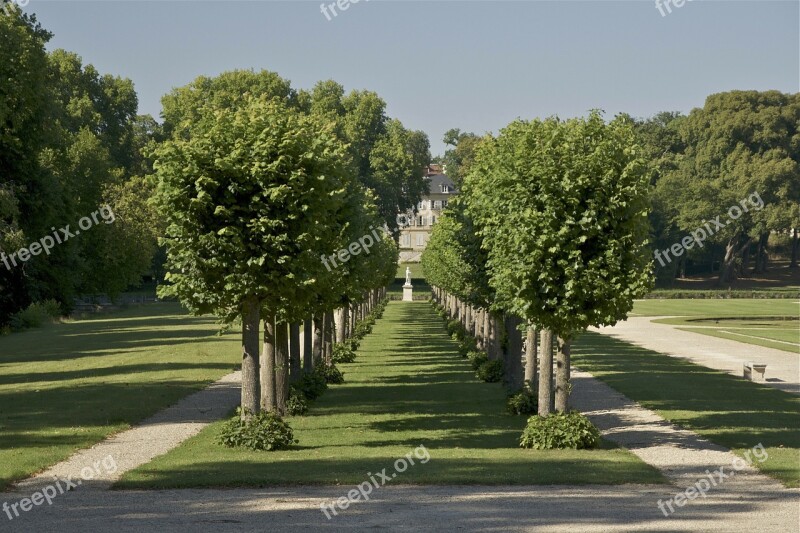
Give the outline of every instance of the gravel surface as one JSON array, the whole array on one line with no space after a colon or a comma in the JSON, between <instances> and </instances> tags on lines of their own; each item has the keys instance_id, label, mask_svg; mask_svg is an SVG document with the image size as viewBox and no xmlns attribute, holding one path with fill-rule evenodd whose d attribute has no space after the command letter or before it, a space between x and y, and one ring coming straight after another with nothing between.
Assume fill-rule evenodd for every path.
<instances>
[{"instance_id":1,"label":"gravel surface","mask_svg":"<svg viewBox=\"0 0 800 533\"><path fill-rule=\"evenodd\" d=\"M743 377L743 364L750 361L767 364L765 384L795 394L800 394L800 355L789 352L681 330L676 326L651 322L662 317L631 317L613 327L593 328L591 330L652 350L668 355L683 358L700 365L726 372L739 377Z\"/></svg>"}]
</instances>

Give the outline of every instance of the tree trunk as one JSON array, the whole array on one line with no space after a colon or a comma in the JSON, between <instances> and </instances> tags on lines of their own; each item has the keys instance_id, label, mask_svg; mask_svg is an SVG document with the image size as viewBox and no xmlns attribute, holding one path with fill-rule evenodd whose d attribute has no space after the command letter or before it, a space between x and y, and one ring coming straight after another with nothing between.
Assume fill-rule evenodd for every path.
<instances>
[{"instance_id":1,"label":"tree trunk","mask_svg":"<svg viewBox=\"0 0 800 533\"><path fill-rule=\"evenodd\" d=\"M769 235L768 231L760 235L757 247L756 264L756 268L755 272L758 274L763 274L767 272L768 253L767 250Z\"/></svg>"},{"instance_id":2,"label":"tree trunk","mask_svg":"<svg viewBox=\"0 0 800 533\"><path fill-rule=\"evenodd\" d=\"M330 366L332 362L332 346L335 332L334 331L333 313L329 311L325 313L324 317L325 325L324 323L323 346L323 351L325 364Z\"/></svg>"},{"instance_id":3,"label":"tree trunk","mask_svg":"<svg viewBox=\"0 0 800 533\"><path fill-rule=\"evenodd\" d=\"M567 339L558 337L558 351L556 364L557 366L556 378L555 407L556 411L564 413L568 412L569 407L570 367L570 359L571 341Z\"/></svg>"},{"instance_id":4,"label":"tree trunk","mask_svg":"<svg viewBox=\"0 0 800 533\"><path fill-rule=\"evenodd\" d=\"M310 373L313 369L313 339L314 331L312 319L307 319L304 321L303 340L303 369L305 373Z\"/></svg>"},{"instance_id":5,"label":"tree trunk","mask_svg":"<svg viewBox=\"0 0 800 533\"><path fill-rule=\"evenodd\" d=\"M290 337L289 341L290 357L289 373L291 383L297 382L301 376L301 362L300 335L300 323L291 323L289 333Z\"/></svg>"},{"instance_id":6,"label":"tree trunk","mask_svg":"<svg viewBox=\"0 0 800 533\"><path fill-rule=\"evenodd\" d=\"M797 228L793 228L793 235L791 249L791 258L789 268L798 268L798 256L800 252L800 230Z\"/></svg>"},{"instance_id":7,"label":"tree trunk","mask_svg":"<svg viewBox=\"0 0 800 533\"><path fill-rule=\"evenodd\" d=\"M735 265L736 259L746 247L750 246L752 239L748 238L744 245L739 248L736 245L739 237L731 238L726 245L726 251L724 260L720 271L719 284L735 281Z\"/></svg>"},{"instance_id":8,"label":"tree trunk","mask_svg":"<svg viewBox=\"0 0 800 533\"><path fill-rule=\"evenodd\" d=\"M264 346L261 365L261 408L268 412L274 412L276 409L276 383L275 379L276 357L276 330L274 314L264 319Z\"/></svg>"},{"instance_id":9,"label":"tree trunk","mask_svg":"<svg viewBox=\"0 0 800 533\"><path fill-rule=\"evenodd\" d=\"M524 380L529 385L531 390L536 390L537 384L537 334L536 327L532 324L530 324L527 329L526 344L526 359Z\"/></svg>"},{"instance_id":10,"label":"tree trunk","mask_svg":"<svg viewBox=\"0 0 800 533\"><path fill-rule=\"evenodd\" d=\"M242 377L241 398L242 418L247 419L252 414L258 413L260 392L259 381L259 342L260 303L255 299L249 299L243 304L242 319L243 326L242 335Z\"/></svg>"},{"instance_id":11,"label":"tree trunk","mask_svg":"<svg viewBox=\"0 0 800 533\"><path fill-rule=\"evenodd\" d=\"M465 310L465 314L466 330L468 336L474 336L473 323L473 314L471 305L467 305Z\"/></svg>"},{"instance_id":12,"label":"tree trunk","mask_svg":"<svg viewBox=\"0 0 800 533\"><path fill-rule=\"evenodd\" d=\"M276 412L281 416L285 416L286 412L286 403L288 399L289 389L289 342L288 325L284 322L280 322L276 324L275 343L275 384Z\"/></svg>"},{"instance_id":13,"label":"tree trunk","mask_svg":"<svg viewBox=\"0 0 800 533\"><path fill-rule=\"evenodd\" d=\"M350 313L349 304L345 304L342 309L342 342L347 339L351 336L351 331L349 326L350 322Z\"/></svg>"},{"instance_id":14,"label":"tree trunk","mask_svg":"<svg viewBox=\"0 0 800 533\"><path fill-rule=\"evenodd\" d=\"M552 379L553 381L553 366L552 331L547 329L541 330L540 363L538 401L538 414L541 416L547 416L552 412L553 408Z\"/></svg>"},{"instance_id":15,"label":"tree trunk","mask_svg":"<svg viewBox=\"0 0 800 533\"><path fill-rule=\"evenodd\" d=\"M499 345L500 347L499 339L498 322L494 314L490 312L489 315L489 337L486 352L489 360L495 360L499 358Z\"/></svg>"},{"instance_id":16,"label":"tree trunk","mask_svg":"<svg viewBox=\"0 0 800 533\"><path fill-rule=\"evenodd\" d=\"M522 357L522 342L521 333L518 328L521 322L519 317L509 314L505 314L504 321L505 331L507 338L507 348L504 355L504 382L507 388L514 391L521 389L523 384L523 376L521 359Z\"/></svg>"},{"instance_id":17,"label":"tree trunk","mask_svg":"<svg viewBox=\"0 0 800 533\"><path fill-rule=\"evenodd\" d=\"M313 368L319 367L322 363L324 356L323 346L324 322L323 315L318 313L313 316L313 325L314 329L313 336L313 348L312 352L313 364Z\"/></svg>"},{"instance_id":18,"label":"tree trunk","mask_svg":"<svg viewBox=\"0 0 800 533\"><path fill-rule=\"evenodd\" d=\"M344 343L344 332L345 334L344 321L345 318L344 313L344 308L342 307L335 310L334 318L335 322L335 332L336 330L335 339L335 343Z\"/></svg>"}]
</instances>

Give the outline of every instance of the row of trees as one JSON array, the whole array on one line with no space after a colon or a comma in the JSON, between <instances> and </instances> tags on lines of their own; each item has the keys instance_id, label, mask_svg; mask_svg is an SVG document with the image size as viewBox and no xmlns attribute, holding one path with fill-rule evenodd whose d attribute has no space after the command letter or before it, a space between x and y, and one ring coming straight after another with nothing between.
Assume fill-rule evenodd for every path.
<instances>
[{"instance_id":1,"label":"row of trees","mask_svg":"<svg viewBox=\"0 0 800 533\"><path fill-rule=\"evenodd\" d=\"M137 116L137 98L131 81L99 73L90 65L84 65L79 56L59 49L47 54L44 46L52 36L39 25L34 16L25 15L13 2L0 11L0 205L0 249L8 255L69 224L74 231L79 219L94 212L101 205L110 204L117 218L113 225L102 224L14 268L0 268L0 326L15 312L36 301L55 299L67 310L75 295L100 293L115 294L141 279L142 273L148 270L157 248L158 218L146 201L149 188L144 179L149 167L140 150L154 139L153 119Z\"/></svg>"},{"instance_id":2,"label":"row of trees","mask_svg":"<svg viewBox=\"0 0 800 533\"><path fill-rule=\"evenodd\" d=\"M729 282L741 275L766 272L769 258L779 252L787 256L792 267L797 267L800 248L800 93L784 94L777 91L733 91L709 96L703 107L693 110L688 116L673 112L662 112L648 119L634 120L634 129L651 171L652 200L650 249L652 253L669 249L691 233L720 217L725 226L709 235L703 246L695 246L674 260L655 264L657 276L666 282L687 272L711 272L719 264L719 282ZM473 134L451 129L445 136L445 143L451 146L442 159L450 176L460 184L472 165L481 139ZM734 220L729 220L727 210L756 192L764 202L764 209L751 209Z\"/></svg>"},{"instance_id":3,"label":"row of trees","mask_svg":"<svg viewBox=\"0 0 800 533\"><path fill-rule=\"evenodd\" d=\"M426 135L406 130L399 121L386 118L384 102L373 92L355 92L345 95L341 86L331 81L321 82L311 91L294 91L286 80L271 72L235 71L213 78L202 78L164 97L165 140L154 149L157 205L166 218L167 276L161 295L177 297L196 314L214 313L230 324L240 318L243 327L242 392L243 417L263 410L284 414L291 380L301 377L299 353L289 353L289 346L299 346L299 325L305 323L305 371L330 358L331 343L346 340L353 323L375 305L383 288L394 279L398 259L396 213L413 207L425 191L423 167L430 157ZM374 244L351 260L328 261L342 249L353 253L367 235ZM263 320L263 348L259 332ZM340 327L334 329L334 314Z\"/></svg>"},{"instance_id":4,"label":"row of trees","mask_svg":"<svg viewBox=\"0 0 800 533\"><path fill-rule=\"evenodd\" d=\"M539 390L539 415L568 411L570 346L575 336L590 326L611 325L626 317L635 299L650 289L651 269L647 247L649 173L644 152L637 143L633 122L621 116L608 123L595 111L588 118L563 121L556 119L512 122L495 137L484 138L476 150L471 167L463 178L461 195L450 206L435 227L422 259L426 277L433 287L435 299L474 336L491 361L503 358L505 384L514 391L526 385ZM557 373L553 390L553 342L557 345ZM521 332L527 332L524 351Z\"/></svg>"}]
</instances>

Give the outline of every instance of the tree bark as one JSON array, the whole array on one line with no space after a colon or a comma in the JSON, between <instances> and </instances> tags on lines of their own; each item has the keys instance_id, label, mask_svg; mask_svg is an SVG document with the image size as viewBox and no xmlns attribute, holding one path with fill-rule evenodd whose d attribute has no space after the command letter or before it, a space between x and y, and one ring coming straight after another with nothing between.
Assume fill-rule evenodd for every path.
<instances>
[{"instance_id":1,"label":"tree bark","mask_svg":"<svg viewBox=\"0 0 800 533\"><path fill-rule=\"evenodd\" d=\"M744 249L751 244L752 240L748 238L744 245L738 248L736 247L738 237L731 238L726 245L726 251L725 256L720 273L719 284L730 282L735 280L735 262Z\"/></svg>"},{"instance_id":2,"label":"tree bark","mask_svg":"<svg viewBox=\"0 0 800 533\"><path fill-rule=\"evenodd\" d=\"M541 416L547 416L552 412L553 408L552 379L553 381L553 366L552 331L547 329L541 330L540 363L538 401L538 414Z\"/></svg>"},{"instance_id":3,"label":"tree bark","mask_svg":"<svg viewBox=\"0 0 800 533\"><path fill-rule=\"evenodd\" d=\"M557 366L556 378L555 407L556 411L564 413L568 412L569 406L569 392L571 341L560 336L558 339L558 351L556 364Z\"/></svg>"},{"instance_id":4,"label":"tree bark","mask_svg":"<svg viewBox=\"0 0 800 533\"><path fill-rule=\"evenodd\" d=\"M313 320L314 329L313 336L313 349L312 353L313 363L313 368L319 367L322 363L324 356L323 345L324 323L323 315L318 313L314 315Z\"/></svg>"},{"instance_id":5,"label":"tree bark","mask_svg":"<svg viewBox=\"0 0 800 533\"><path fill-rule=\"evenodd\" d=\"M305 373L310 373L313 369L313 339L314 331L312 319L307 319L304 321L303 340L303 369Z\"/></svg>"},{"instance_id":6,"label":"tree bark","mask_svg":"<svg viewBox=\"0 0 800 533\"><path fill-rule=\"evenodd\" d=\"M288 325L284 322L280 322L276 324L275 343L275 382L276 412L281 416L285 416L286 412L286 403L288 399L289 389L289 342Z\"/></svg>"},{"instance_id":7,"label":"tree bark","mask_svg":"<svg viewBox=\"0 0 800 533\"><path fill-rule=\"evenodd\" d=\"M474 336L473 325L473 314L471 305L466 305L465 312L466 331L468 336Z\"/></svg>"},{"instance_id":8,"label":"tree bark","mask_svg":"<svg viewBox=\"0 0 800 533\"><path fill-rule=\"evenodd\" d=\"M511 391L516 391L522 388L523 382L523 376L521 359L522 357L522 342L521 333L518 328L521 322L519 317L509 314L505 314L504 321L505 331L507 338L507 347L504 356L504 383Z\"/></svg>"},{"instance_id":9,"label":"tree bark","mask_svg":"<svg viewBox=\"0 0 800 533\"><path fill-rule=\"evenodd\" d=\"M499 339L498 322L494 314L490 312L489 315L489 335L486 352L489 360L495 360L499 358L499 348L500 344Z\"/></svg>"},{"instance_id":10,"label":"tree bark","mask_svg":"<svg viewBox=\"0 0 800 533\"><path fill-rule=\"evenodd\" d=\"M768 257L767 248L769 236L768 231L760 235L757 247L756 264L755 272L758 274L763 274L767 272L767 267Z\"/></svg>"},{"instance_id":11,"label":"tree bark","mask_svg":"<svg viewBox=\"0 0 800 533\"><path fill-rule=\"evenodd\" d=\"M332 363L332 346L335 332L334 331L333 313L329 311L325 313L324 318L325 323L324 327L323 342L323 351L325 364L330 366Z\"/></svg>"},{"instance_id":12,"label":"tree bark","mask_svg":"<svg viewBox=\"0 0 800 533\"><path fill-rule=\"evenodd\" d=\"M537 333L536 328L533 324L529 324L527 329L526 344L526 354L525 373L524 380L529 385L531 390L536 390L537 384Z\"/></svg>"},{"instance_id":13,"label":"tree bark","mask_svg":"<svg viewBox=\"0 0 800 533\"><path fill-rule=\"evenodd\" d=\"M258 413L260 392L259 381L259 358L260 341L259 334L260 312L260 304L257 299L249 299L243 303L242 318L242 380L241 397L242 419L248 419L250 415Z\"/></svg>"},{"instance_id":14,"label":"tree bark","mask_svg":"<svg viewBox=\"0 0 800 533\"><path fill-rule=\"evenodd\" d=\"M335 343L343 343L345 330L344 323L345 318L344 313L344 308L342 307L335 310L334 321L335 319L335 332L336 330L335 339Z\"/></svg>"},{"instance_id":15,"label":"tree bark","mask_svg":"<svg viewBox=\"0 0 800 533\"><path fill-rule=\"evenodd\" d=\"M261 367L261 408L268 412L275 412L276 408L276 390L275 374L276 360L275 356L276 348L276 330L274 314L264 319L264 343Z\"/></svg>"},{"instance_id":16,"label":"tree bark","mask_svg":"<svg viewBox=\"0 0 800 533\"><path fill-rule=\"evenodd\" d=\"M291 383L295 383L300 379L301 373L301 361L300 338L300 323L290 323L289 337L290 361L289 369L290 373L289 375Z\"/></svg>"}]
</instances>

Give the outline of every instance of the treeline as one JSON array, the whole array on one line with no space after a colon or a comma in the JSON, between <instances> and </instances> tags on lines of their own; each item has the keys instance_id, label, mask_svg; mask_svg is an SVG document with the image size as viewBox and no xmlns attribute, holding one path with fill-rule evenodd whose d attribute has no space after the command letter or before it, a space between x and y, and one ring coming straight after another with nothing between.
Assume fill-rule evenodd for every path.
<instances>
[{"instance_id":1,"label":"treeline","mask_svg":"<svg viewBox=\"0 0 800 533\"><path fill-rule=\"evenodd\" d=\"M464 175L459 196L451 203L435 227L421 259L427 280L433 287L434 299L486 355L474 357L480 376L501 372L507 389L537 398L539 418L529 420L529 434L553 437L548 418L555 409L562 436L590 424L579 416L569 414L570 347L573 339L589 326L612 325L627 316L635 299L643 296L651 287L650 259L647 247L649 188L647 161L638 145L632 121L622 116L607 123L598 111L586 118L564 121L556 119L511 122L496 138L485 138L477 147L472 165ZM538 437L522 445L550 447L552 443L535 442ZM554 346L557 352L556 373L553 377ZM527 336L523 349L522 332Z\"/></svg>"},{"instance_id":2,"label":"treeline","mask_svg":"<svg viewBox=\"0 0 800 533\"><path fill-rule=\"evenodd\" d=\"M385 103L373 92L344 93L340 84L322 81L309 91L296 91L276 73L236 71L213 78L201 78L163 98L166 140L154 150L157 206L166 219L167 275L160 294L175 296L197 314L214 313L228 322L241 320L243 326L242 415L246 419L262 410L279 416L287 412L290 385L319 366L332 367L332 340L343 343L350 333L353 313L362 318L374 308L395 276L398 258L396 214L412 208L427 190L422 168L430 158L427 136L408 130L385 114ZM302 322L306 336L305 351L321 349L299 369L300 354L288 350L299 345L299 326Z\"/></svg>"},{"instance_id":3,"label":"treeline","mask_svg":"<svg viewBox=\"0 0 800 533\"><path fill-rule=\"evenodd\" d=\"M633 120L638 143L650 170L652 208L649 217L651 226L649 244L657 278L665 285L681 275L718 273L720 282L729 282L740 276L765 273L769 266L769 259L779 255L789 259L791 267L797 268L800 243L800 94L784 94L777 91L734 91L709 96L704 106L686 115L666 111L650 118ZM476 149L483 140L473 134L451 129L444 138L451 147L442 159L450 176L460 181L473 163ZM692 234L702 240L698 244Z\"/></svg>"},{"instance_id":4,"label":"treeline","mask_svg":"<svg viewBox=\"0 0 800 533\"><path fill-rule=\"evenodd\" d=\"M52 36L37 23L34 16L24 15L14 4L0 12L0 249L3 255L0 265L0 325L7 323L13 314L35 302L53 300L60 304L62 313L69 309L76 295L102 293L115 295L140 279L151 267L160 231L159 218L147 202L149 186L144 178L149 166L142 149L155 139L157 128L152 118L137 116L137 98L131 81L99 73L90 65L84 65L78 56L60 49L47 54L44 46ZM79 221L86 216L93 224L79 228ZM99 208L110 206L102 219L97 216Z\"/></svg>"}]
</instances>

